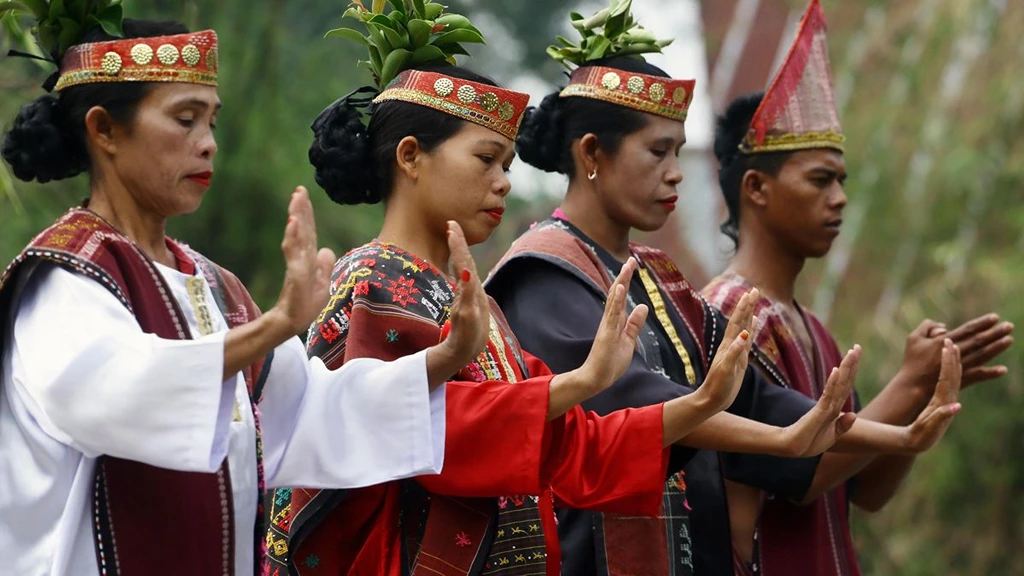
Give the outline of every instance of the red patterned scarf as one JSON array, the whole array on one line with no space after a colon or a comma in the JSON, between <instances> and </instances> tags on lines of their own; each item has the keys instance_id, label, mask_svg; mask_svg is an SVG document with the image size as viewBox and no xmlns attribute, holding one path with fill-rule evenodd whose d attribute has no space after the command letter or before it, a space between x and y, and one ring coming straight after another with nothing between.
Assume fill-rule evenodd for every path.
<instances>
[{"instance_id":1,"label":"red patterned scarf","mask_svg":"<svg viewBox=\"0 0 1024 576\"><path fill-rule=\"evenodd\" d=\"M94 533L100 573L107 575L175 576L182 574L234 575L234 520L231 499L231 484L226 460L217 473L207 474L167 470L132 461L105 456L98 458L94 480ZM168 339L190 339L187 323L154 263L128 238L92 212L81 208L71 210L36 237L0 277L0 310L14 311L13 290L18 273L34 262L50 262L100 282L135 316L144 332ZM190 252L209 282L230 326L236 326L255 319L260 313L241 283L232 274ZM257 380L264 375L262 360L243 372L251 392L256 392ZM258 427L258 414L255 401L252 406ZM261 463L260 488L263 483Z\"/></svg>"},{"instance_id":2,"label":"red patterned scarf","mask_svg":"<svg viewBox=\"0 0 1024 576\"><path fill-rule=\"evenodd\" d=\"M758 524L758 556L755 561L764 576L776 576L800 573L810 576L860 576L849 527L847 488L842 484L807 506L800 506L778 499L765 501ZM801 331L793 322L784 305L763 296L754 309L761 321L754 329L754 347L752 354L758 365L776 384L796 390L813 399L819 398L830 371L841 363L842 356L835 342L820 321L809 312L796 305L807 332L812 339L811 349L807 349L799 335ZM731 314L742 295L754 287L745 279L733 273L726 273L712 280L704 290L704 296L727 316ZM844 409L853 410L852 399Z\"/></svg>"},{"instance_id":3,"label":"red patterned scarf","mask_svg":"<svg viewBox=\"0 0 1024 576\"><path fill-rule=\"evenodd\" d=\"M498 499L457 498L428 494L412 480L344 491L336 490L278 489L273 502L267 541L270 551L267 565L269 576L359 573L359 566L372 566L377 574L424 576L460 576L493 572L506 576L530 573L558 573L557 555L544 556L546 530L554 531L552 507L532 496L514 496ZM393 245L374 242L349 252L338 263L332 276L331 299L307 335L308 353L322 359L328 368L337 369L349 359L366 357L393 360L436 345L445 335L455 290L445 275L425 260ZM527 376L522 350L493 300L491 330L486 350L458 374L455 380L477 382L492 380L519 382ZM552 518L551 527L541 520L545 516ZM336 513L343 500L345 515ZM532 553L514 552L529 547Z\"/></svg>"}]
</instances>

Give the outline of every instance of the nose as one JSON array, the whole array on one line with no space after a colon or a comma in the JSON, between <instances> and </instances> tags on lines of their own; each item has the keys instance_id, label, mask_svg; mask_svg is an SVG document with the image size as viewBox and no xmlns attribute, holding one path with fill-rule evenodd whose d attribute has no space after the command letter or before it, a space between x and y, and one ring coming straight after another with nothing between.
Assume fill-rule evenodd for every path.
<instances>
[{"instance_id":1,"label":"nose","mask_svg":"<svg viewBox=\"0 0 1024 576\"><path fill-rule=\"evenodd\" d=\"M665 175L665 182L672 187L676 187L682 182L684 177L682 173L681 168L678 162L675 162Z\"/></svg>"},{"instance_id":2,"label":"nose","mask_svg":"<svg viewBox=\"0 0 1024 576\"><path fill-rule=\"evenodd\" d=\"M218 147L214 133L212 129L207 129L205 133L202 137L198 145L199 152L202 158L209 160L215 156L218 150Z\"/></svg>"},{"instance_id":3,"label":"nose","mask_svg":"<svg viewBox=\"0 0 1024 576\"><path fill-rule=\"evenodd\" d=\"M842 211L848 203L848 198L842 185L836 182L836 187L830 199L830 207L838 211Z\"/></svg>"},{"instance_id":4,"label":"nose","mask_svg":"<svg viewBox=\"0 0 1024 576\"><path fill-rule=\"evenodd\" d=\"M507 196L511 190L511 182L507 173L503 172L501 176L494 182L494 192L500 196L503 197Z\"/></svg>"}]
</instances>

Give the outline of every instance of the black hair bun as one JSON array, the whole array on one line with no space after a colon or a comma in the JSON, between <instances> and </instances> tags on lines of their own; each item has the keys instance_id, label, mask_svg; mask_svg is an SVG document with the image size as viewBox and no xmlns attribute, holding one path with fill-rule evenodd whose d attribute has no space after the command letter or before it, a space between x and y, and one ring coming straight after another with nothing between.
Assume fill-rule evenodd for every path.
<instances>
[{"instance_id":1,"label":"black hair bun","mask_svg":"<svg viewBox=\"0 0 1024 576\"><path fill-rule=\"evenodd\" d=\"M57 96L47 94L21 107L10 130L5 132L0 153L18 179L28 182L35 180L41 183L68 178L80 174L88 168L88 162L84 152L64 126Z\"/></svg>"},{"instance_id":2,"label":"black hair bun","mask_svg":"<svg viewBox=\"0 0 1024 576\"><path fill-rule=\"evenodd\" d=\"M345 205L364 204L374 204L381 201L382 195L376 188L372 163L369 136L366 128L362 122L360 111L346 103L341 103L332 109L325 120L314 129L314 138L309 151L309 160L315 169L315 180L334 202Z\"/></svg>"},{"instance_id":3,"label":"black hair bun","mask_svg":"<svg viewBox=\"0 0 1024 576\"><path fill-rule=\"evenodd\" d=\"M524 116L516 142L516 150L523 161L543 171L565 173L564 148L564 118L563 99L559 96L559 91L555 91L544 98L539 106L529 108Z\"/></svg>"}]
</instances>

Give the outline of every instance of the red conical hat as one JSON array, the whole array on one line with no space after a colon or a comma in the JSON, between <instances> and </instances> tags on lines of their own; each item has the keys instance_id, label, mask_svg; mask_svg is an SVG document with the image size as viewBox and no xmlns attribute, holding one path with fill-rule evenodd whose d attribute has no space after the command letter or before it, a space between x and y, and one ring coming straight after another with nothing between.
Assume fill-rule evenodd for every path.
<instances>
[{"instance_id":1,"label":"red conical hat","mask_svg":"<svg viewBox=\"0 0 1024 576\"><path fill-rule=\"evenodd\" d=\"M842 134L835 103L829 61L825 17L818 0L812 0L801 21L796 38L784 62L766 92L763 100L753 116L750 129L740 148L745 153L788 151L821 148L830 148L842 151L845 138Z\"/></svg>"}]
</instances>

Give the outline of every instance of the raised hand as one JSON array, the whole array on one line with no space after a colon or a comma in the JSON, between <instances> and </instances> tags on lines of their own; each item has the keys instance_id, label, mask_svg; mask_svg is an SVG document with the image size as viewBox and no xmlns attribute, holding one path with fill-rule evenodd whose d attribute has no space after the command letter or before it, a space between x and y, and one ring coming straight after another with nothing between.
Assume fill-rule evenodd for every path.
<instances>
[{"instance_id":1,"label":"raised hand","mask_svg":"<svg viewBox=\"0 0 1024 576\"><path fill-rule=\"evenodd\" d=\"M623 267L609 291L602 319L587 359L579 370L584 379L594 386L594 393L604 390L622 376L632 359L636 343L636 339L646 320L648 310L646 305L638 305L627 317L625 311L628 287L637 268L636 260L631 257Z\"/></svg>"},{"instance_id":2,"label":"raised hand","mask_svg":"<svg viewBox=\"0 0 1024 576\"><path fill-rule=\"evenodd\" d=\"M490 326L490 309L489 300L483 288L462 229L456 221L449 221L447 234L452 272L456 279L456 293L451 309L448 332L440 343L428 350L427 360L428 380L432 386L445 381L475 359L485 348Z\"/></svg>"},{"instance_id":3,"label":"raised hand","mask_svg":"<svg viewBox=\"0 0 1024 576\"><path fill-rule=\"evenodd\" d=\"M1001 322L998 314L987 314L971 320L951 330L943 324L930 320L925 320L908 336L901 370L910 375L922 386L927 386L930 392L938 377L944 345L943 341L948 338L960 349L962 355L963 373L963 387L1001 377L1007 374L1007 366L987 364L1012 346L1014 325L1008 322Z\"/></svg>"},{"instance_id":4,"label":"raised hand","mask_svg":"<svg viewBox=\"0 0 1024 576\"><path fill-rule=\"evenodd\" d=\"M962 387L966 388L974 384L999 378L1006 375L1009 369L1003 365L990 366L987 364L1008 349L1013 343L1014 324L1007 322L1001 322L998 314L989 314L969 321L947 333L937 330L932 333L933 337L945 336L958 348L962 366Z\"/></svg>"},{"instance_id":5,"label":"raised hand","mask_svg":"<svg viewBox=\"0 0 1024 576\"><path fill-rule=\"evenodd\" d=\"M962 364L960 351L950 338L946 338L943 344L940 374L932 397L929 403L914 422L906 428L905 441L907 450L913 453L923 452L933 447L944 435L956 413L962 408L958 401L962 382Z\"/></svg>"},{"instance_id":6,"label":"raised hand","mask_svg":"<svg viewBox=\"0 0 1024 576\"><path fill-rule=\"evenodd\" d=\"M328 300L331 271L336 259L332 250L325 248L318 250L316 228L312 205L306 189L300 186L292 194L288 209L289 216L281 246L286 262L286 272L283 286L276 305L267 313L279 315L291 336L305 329L312 322Z\"/></svg>"},{"instance_id":7,"label":"raised hand","mask_svg":"<svg viewBox=\"0 0 1024 576\"><path fill-rule=\"evenodd\" d=\"M751 334L754 308L760 297L759 292L756 288L741 297L727 326L721 345L703 382L694 394L705 398L710 408L715 412L723 410L732 404L739 392L746 372L752 341Z\"/></svg>"},{"instance_id":8,"label":"raised hand","mask_svg":"<svg viewBox=\"0 0 1024 576\"><path fill-rule=\"evenodd\" d=\"M842 434L846 433L853 425L857 416L851 412L843 413L842 409L850 395L855 380L861 354L860 346L855 346L845 357L838 368L834 368L828 379L824 390L816 405L797 422L783 430L782 439L782 454L792 457L808 457L817 455L831 448Z\"/></svg>"}]
</instances>

